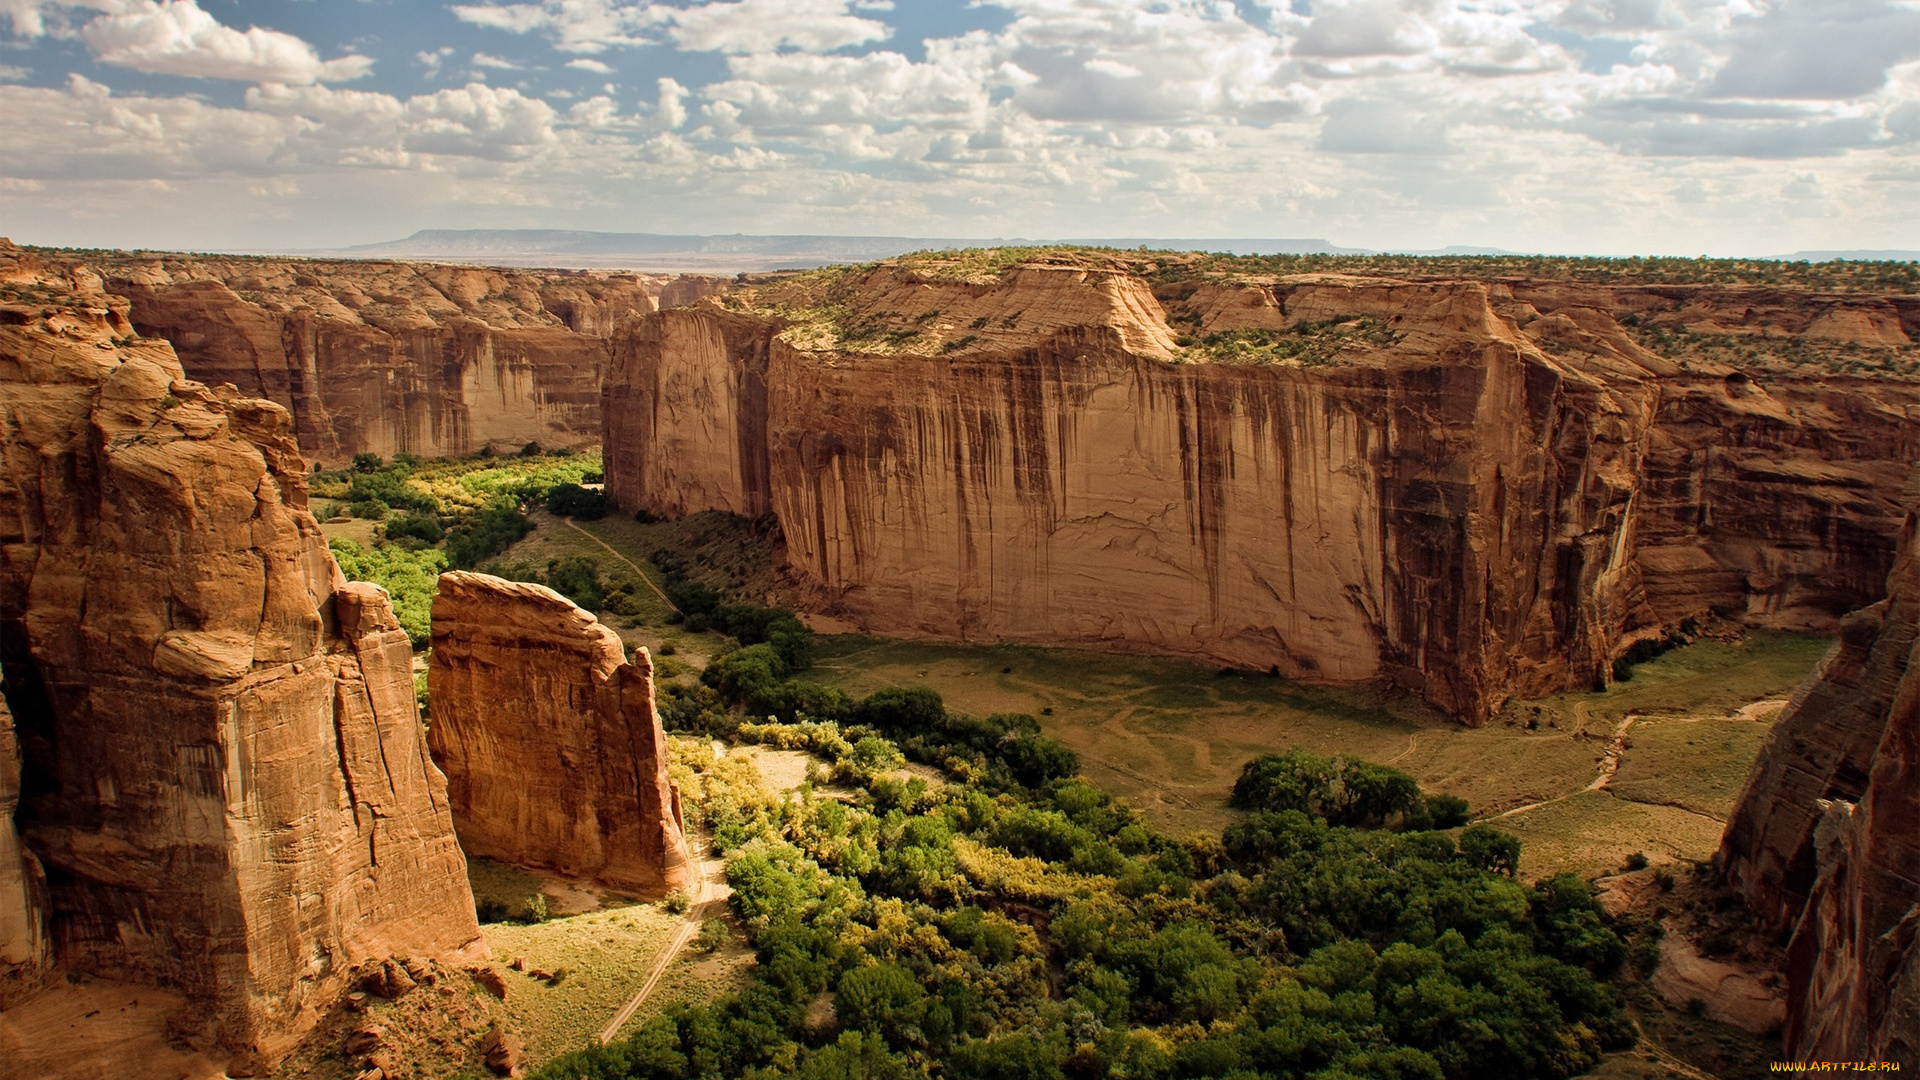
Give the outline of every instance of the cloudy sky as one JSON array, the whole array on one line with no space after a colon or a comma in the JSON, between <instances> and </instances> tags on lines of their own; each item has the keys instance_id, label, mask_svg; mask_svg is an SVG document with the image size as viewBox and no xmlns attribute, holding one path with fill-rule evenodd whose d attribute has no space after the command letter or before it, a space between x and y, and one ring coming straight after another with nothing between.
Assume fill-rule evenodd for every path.
<instances>
[{"instance_id":1,"label":"cloudy sky","mask_svg":"<svg viewBox=\"0 0 1920 1080\"><path fill-rule=\"evenodd\" d=\"M1342 245L1403 248L1466 244L1548 252L1774 254L1809 248L1920 248L1920 0L469 0L0 0L0 233L24 242L233 250L337 246L395 238L422 227L540 227L633 231L1018 236L1324 237Z\"/></svg>"}]
</instances>

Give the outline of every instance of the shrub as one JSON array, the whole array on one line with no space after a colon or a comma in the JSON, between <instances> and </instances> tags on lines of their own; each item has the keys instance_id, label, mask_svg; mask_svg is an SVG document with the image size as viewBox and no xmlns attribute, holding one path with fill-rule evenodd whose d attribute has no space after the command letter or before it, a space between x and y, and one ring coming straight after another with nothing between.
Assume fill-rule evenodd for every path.
<instances>
[{"instance_id":1,"label":"shrub","mask_svg":"<svg viewBox=\"0 0 1920 1080\"><path fill-rule=\"evenodd\" d=\"M453 568L472 569L505 550L533 529L533 523L510 502L496 501L483 510L470 516L446 532L446 558Z\"/></svg>"},{"instance_id":2,"label":"shrub","mask_svg":"<svg viewBox=\"0 0 1920 1080\"><path fill-rule=\"evenodd\" d=\"M390 507L383 500L363 498L350 503L348 507L348 516L355 518L377 522L385 520L390 512Z\"/></svg>"},{"instance_id":3,"label":"shrub","mask_svg":"<svg viewBox=\"0 0 1920 1080\"><path fill-rule=\"evenodd\" d=\"M385 529L385 535L388 540L415 539L429 545L439 543L444 537L445 531L437 518L421 515L410 514L387 522Z\"/></svg>"},{"instance_id":4,"label":"shrub","mask_svg":"<svg viewBox=\"0 0 1920 1080\"><path fill-rule=\"evenodd\" d=\"M582 520L597 520L605 516L608 507L606 497L602 492L589 489L573 482L553 486L546 491L545 504L548 512L557 516L578 518Z\"/></svg>"},{"instance_id":5,"label":"shrub","mask_svg":"<svg viewBox=\"0 0 1920 1080\"><path fill-rule=\"evenodd\" d=\"M600 610L606 594L596 565L585 557L574 556L549 562L545 584L566 596L581 607L590 611Z\"/></svg>"},{"instance_id":6,"label":"shrub","mask_svg":"<svg viewBox=\"0 0 1920 1080\"><path fill-rule=\"evenodd\" d=\"M1426 805L1431 827L1438 829L1449 829L1465 824L1469 819L1470 806L1466 800L1457 796L1442 794L1435 794L1426 797Z\"/></svg>"},{"instance_id":7,"label":"shrub","mask_svg":"<svg viewBox=\"0 0 1920 1080\"><path fill-rule=\"evenodd\" d=\"M383 457L376 453L359 453L352 456L352 471L363 474L370 474L380 471L384 465Z\"/></svg>"}]
</instances>

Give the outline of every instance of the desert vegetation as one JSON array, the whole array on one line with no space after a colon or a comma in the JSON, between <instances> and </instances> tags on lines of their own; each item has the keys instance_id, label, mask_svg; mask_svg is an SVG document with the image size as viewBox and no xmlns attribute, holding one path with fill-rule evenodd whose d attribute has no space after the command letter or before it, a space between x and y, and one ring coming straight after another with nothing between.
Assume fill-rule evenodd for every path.
<instances>
[{"instance_id":1,"label":"desert vegetation","mask_svg":"<svg viewBox=\"0 0 1920 1080\"><path fill-rule=\"evenodd\" d=\"M801 681L766 643L734 645L663 710L676 729L807 750L822 761L841 798L805 786L785 800L718 776L704 788L704 814L759 961L745 990L721 1002L670 1009L618 1042L559 1057L541 1071L547 1077L809 1076L824 1077L1308 1076L1331 1077L1574 1076L1633 1039L1618 991L1606 981L1627 955L1625 943L1603 922L1587 884L1568 875L1530 886L1515 879L1519 841L1484 825L1455 834L1433 830L1435 811L1454 821L1463 809L1386 767L1295 752L1251 761L1236 792L1248 815L1220 835L1170 839L1076 775L1079 759L1028 715L957 715L930 689L883 689L861 699ZM901 769L906 759L938 771L936 780Z\"/></svg>"}]
</instances>

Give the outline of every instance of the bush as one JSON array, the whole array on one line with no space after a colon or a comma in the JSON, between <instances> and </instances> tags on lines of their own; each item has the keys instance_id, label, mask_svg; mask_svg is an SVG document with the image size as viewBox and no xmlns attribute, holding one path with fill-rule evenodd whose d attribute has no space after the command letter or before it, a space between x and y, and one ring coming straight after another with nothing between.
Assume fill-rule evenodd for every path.
<instances>
[{"instance_id":1,"label":"bush","mask_svg":"<svg viewBox=\"0 0 1920 1080\"><path fill-rule=\"evenodd\" d=\"M376 522L383 521L389 514L391 508L383 500L362 498L350 503L347 509L349 517Z\"/></svg>"},{"instance_id":2,"label":"bush","mask_svg":"<svg viewBox=\"0 0 1920 1080\"><path fill-rule=\"evenodd\" d=\"M1240 808L1275 813L1294 811L1326 819L1330 824L1362 828L1425 829L1432 824L1432 801L1423 796L1414 778L1398 770L1356 759L1326 759L1295 748L1280 753L1260 755L1246 765L1232 792L1231 804ZM1450 803L1439 807L1451 817L1454 809ZM1464 803L1460 803L1460 816L1464 816Z\"/></svg>"},{"instance_id":3,"label":"bush","mask_svg":"<svg viewBox=\"0 0 1920 1080\"><path fill-rule=\"evenodd\" d=\"M578 518L582 520L597 520L605 516L608 506L606 498L602 492L588 489L578 484L568 483L553 486L546 491L545 504L548 512L557 516Z\"/></svg>"},{"instance_id":4,"label":"bush","mask_svg":"<svg viewBox=\"0 0 1920 1080\"><path fill-rule=\"evenodd\" d=\"M597 611L601 609L606 594L596 564L586 558L575 556L550 562L546 575L546 584L586 610Z\"/></svg>"},{"instance_id":5,"label":"bush","mask_svg":"<svg viewBox=\"0 0 1920 1080\"><path fill-rule=\"evenodd\" d=\"M703 952L712 953L730 943L733 938L732 932L724 920L716 918L711 918L704 921L700 931L693 943L695 948Z\"/></svg>"},{"instance_id":6,"label":"bush","mask_svg":"<svg viewBox=\"0 0 1920 1080\"><path fill-rule=\"evenodd\" d=\"M1470 808L1468 803L1465 799L1455 796L1443 794L1437 794L1426 797L1426 805L1431 828L1440 829L1450 829L1464 824L1469 820Z\"/></svg>"},{"instance_id":7,"label":"bush","mask_svg":"<svg viewBox=\"0 0 1920 1080\"><path fill-rule=\"evenodd\" d=\"M510 502L498 501L449 529L446 534L446 552L448 564L457 569L472 569L504 551L533 529L533 523Z\"/></svg>"},{"instance_id":8,"label":"bush","mask_svg":"<svg viewBox=\"0 0 1920 1080\"><path fill-rule=\"evenodd\" d=\"M385 528L385 537L389 540L414 539L429 545L439 543L444 537L445 531L437 518L421 515L406 515L388 522Z\"/></svg>"},{"instance_id":9,"label":"bush","mask_svg":"<svg viewBox=\"0 0 1920 1080\"><path fill-rule=\"evenodd\" d=\"M358 453L352 457L352 468L355 473L370 474L380 471L384 465L384 459L378 453Z\"/></svg>"}]
</instances>

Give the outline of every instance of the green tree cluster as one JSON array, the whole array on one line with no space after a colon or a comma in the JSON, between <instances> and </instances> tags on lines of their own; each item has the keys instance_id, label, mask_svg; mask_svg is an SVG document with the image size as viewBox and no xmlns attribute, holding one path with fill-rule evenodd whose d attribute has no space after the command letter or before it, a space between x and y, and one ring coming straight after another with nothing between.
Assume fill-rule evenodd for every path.
<instances>
[{"instance_id":1,"label":"green tree cluster","mask_svg":"<svg viewBox=\"0 0 1920 1080\"><path fill-rule=\"evenodd\" d=\"M415 648L423 648L430 639L431 603L436 594L438 574L447 568L446 554L434 548L416 549L390 544L367 548L351 540L336 537L328 545L342 572L349 580L374 582L385 588L391 596L397 618Z\"/></svg>"}]
</instances>

